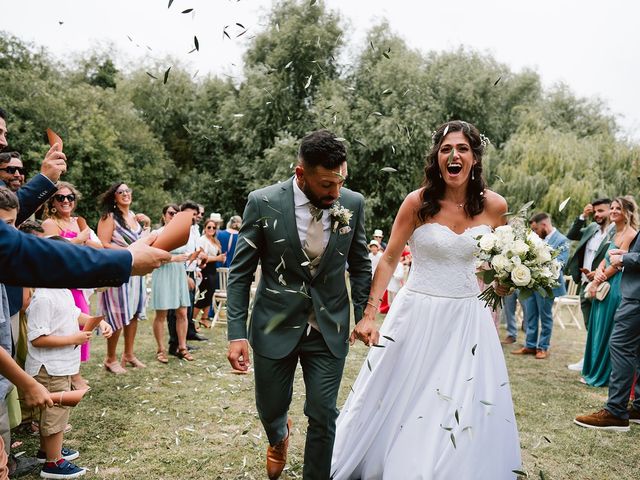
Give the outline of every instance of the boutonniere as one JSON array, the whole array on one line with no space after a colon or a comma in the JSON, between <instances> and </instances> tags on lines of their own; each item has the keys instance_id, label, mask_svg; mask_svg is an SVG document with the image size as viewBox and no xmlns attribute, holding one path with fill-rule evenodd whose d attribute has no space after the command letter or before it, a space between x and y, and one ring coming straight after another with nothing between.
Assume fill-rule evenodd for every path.
<instances>
[{"instance_id":1,"label":"boutonniere","mask_svg":"<svg viewBox=\"0 0 640 480\"><path fill-rule=\"evenodd\" d=\"M346 208L341 206L339 202L335 202L331 207L329 212L331 217L333 227L332 229L334 233L339 225L348 225L352 217L353 212Z\"/></svg>"}]
</instances>

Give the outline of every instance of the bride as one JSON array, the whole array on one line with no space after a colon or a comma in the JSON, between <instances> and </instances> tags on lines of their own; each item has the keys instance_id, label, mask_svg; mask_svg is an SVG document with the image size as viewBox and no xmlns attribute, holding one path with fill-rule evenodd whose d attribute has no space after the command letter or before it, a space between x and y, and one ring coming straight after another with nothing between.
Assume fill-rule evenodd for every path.
<instances>
[{"instance_id":1,"label":"bride","mask_svg":"<svg viewBox=\"0 0 640 480\"><path fill-rule=\"evenodd\" d=\"M506 202L500 195L487 189L482 176L482 155L487 142L475 126L463 121L452 121L439 126L433 137L434 144L427 158L423 187L409 194L399 209L387 248L377 268L364 315L351 334L351 344L357 339L372 347L338 419L331 471L333 479L406 479L514 479L521 466L519 441L505 361L490 313L477 297L479 289L475 274L475 237L505 223ZM407 240L413 255L412 269L406 285L398 294L380 330L375 323L377 307ZM507 294L503 287L498 287L498 294Z\"/></svg>"}]
</instances>

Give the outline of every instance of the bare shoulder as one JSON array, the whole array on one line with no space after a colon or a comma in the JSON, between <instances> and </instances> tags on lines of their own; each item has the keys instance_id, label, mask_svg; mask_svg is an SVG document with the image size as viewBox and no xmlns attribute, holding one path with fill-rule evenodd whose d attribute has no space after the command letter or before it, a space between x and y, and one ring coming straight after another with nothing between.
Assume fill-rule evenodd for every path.
<instances>
[{"instance_id":1,"label":"bare shoulder","mask_svg":"<svg viewBox=\"0 0 640 480\"><path fill-rule=\"evenodd\" d=\"M484 193L484 209L486 214L491 218L495 225L501 225L505 223L505 215L508 211L508 206L506 200L499 194L493 191L486 189Z\"/></svg>"},{"instance_id":2,"label":"bare shoulder","mask_svg":"<svg viewBox=\"0 0 640 480\"><path fill-rule=\"evenodd\" d=\"M420 188L409 193L405 198L403 202L403 206L411 207L416 210L423 204L422 193L425 188Z\"/></svg>"}]
</instances>

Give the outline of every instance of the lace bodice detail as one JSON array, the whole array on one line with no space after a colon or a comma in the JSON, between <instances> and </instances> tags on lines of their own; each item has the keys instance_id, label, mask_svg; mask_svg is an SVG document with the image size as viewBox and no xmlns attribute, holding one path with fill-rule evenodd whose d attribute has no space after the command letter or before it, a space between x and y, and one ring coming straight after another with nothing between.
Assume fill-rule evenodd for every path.
<instances>
[{"instance_id":1,"label":"lace bodice detail","mask_svg":"<svg viewBox=\"0 0 640 480\"><path fill-rule=\"evenodd\" d=\"M475 270L475 252L477 243L474 237L491 231L491 227L487 225L480 225L469 228L461 234L457 234L444 225L433 223L428 223L422 225L415 230L409 241L412 257L412 266L406 285L408 289L434 296L460 298L478 295L480 291Z\"/></svg>"}]
</instances>

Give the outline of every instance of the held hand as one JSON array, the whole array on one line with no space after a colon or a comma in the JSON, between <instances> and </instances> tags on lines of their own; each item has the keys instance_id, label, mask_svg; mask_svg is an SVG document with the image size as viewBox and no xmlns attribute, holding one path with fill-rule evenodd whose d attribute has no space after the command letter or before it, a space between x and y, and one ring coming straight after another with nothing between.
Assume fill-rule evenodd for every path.
<instances>
[{"instance_id":1,"label":"held hand","mask_svg":"<svg viewBox=\"0 0 640 480\"><path fill-rule=\"evenodd\" d=\"M502 297L507 296L512 292L511 288L507 286L498 283L494 286L494 290L496 294Z\"/></svg>"},{"instance_id":2,"label":"held hand","mask_svg":"<svg viewBox=\"0 0 640 480\"><path fill-rule=\"evenodd\" d=\"M27 386L21 386L22 389L25 403L30 407L38 407L42 408L47 407L52 407L54 403L51 399L49 393L45 387L33 379L31 380Z\"/></svg>"},{"instance_id":3,"label":"held hand","mask_svg":"<svg viewBox=\"0 0 640 480\"><path fill-rule=\"evenodd\" d=\"M364 316L356 325L349 338L350 345L353 345L357 339L361 340L366 346L377 345L379 341L379 332L375 320L369 316Z\"/></svg>"},{"instance_id":4,"label":"held hand","mask_svg":"<svg viewBox=\"0 0 640 480\"><path fill-rule=\"evenodd\" d=\"M133 257L133 262L131 274L135 276L142 275L149 273L163 264L171 261L171 254L165 251L149 246L157 239L157 233L154 232L148 236L138 240L130 245L128 248Z\"/></svg>"},{"instance_id":5,"label":"held hand","mask_svg":"<svg viewBox=\"0 0 640 480\"><path fill-rule=\"evenodd\" d=\"M76 334L72 335L70 340L72 345L81 345L88 341L92 338L92 332L90 331L81 331Z\"/></svg>"},{"instance_id":6,"label":"held hand","mask_svg":"<svg viewBox=\"0 0 640 480\"><path fill-rule=\"evenodd\" d=\"M586 276L589 281L593 281L595 277L595 271L591 271L584 274L586 275Z\"/></svg>"},{"instance_id":7,"label":"held hand","mask_svg":"<svg viewBox=\"0 0 640 480\"><path fill-rule=\"evenodd\" d=\"M622 254L613 254L613 250L609 252L609 257L611 266L612 266L618 269L618 270L622 269L623 265L622 260L623 259ZM621 251L623 253L627 253L622 251Z\"/></svg>"},{"instance_id":8,"label":"held hand","mask_svg":"<svg viewBox=\"0 0 640 480\"><path fill-rule=\"evenodd\" d=\"M41 173L54 183L58 182L62 174L66 172L67 168L66 159L66 155L60 151L60 145L56 142L48 151L41 165Z\"/></svg>"},{"instance_id":9,"label":"held hand","mask_svg":"<svg viewBox=\"0 0 640 480\"><path fill-rule=\"evenodd\" d=\"M216 261L223 263L226 262L226 255L224 252L216 257L217 259Z\"/></svg>"},{"instance_id":10,"label":"held hand","mask_svg":"<svg viewBox=\"0 0 640 480\"><path fill-rule=\"evenodd\" d=\"M112 336L113 332L112 327L104 320L100 322L99 327L101 335L105 338L109 338Z\"/></svg>"},{"instance_id":11,"label":"held hand","mask_svg":"<svg viewBox=\"0 0 640 480\"><path fill-rule=\"evenodd\" d=\"M171 259L172 262L185 262L189 259L190 255L185 253L181 254L173 255Z\"/></svg>"},{"instance_id":12,"label":"held hand","mask_svg":"<svg viewBox=\"0 0 640 480\"><path fill-rule=\"evenodd\" d=\"M247 371L250 365L249 344L247 340L238 340L229 342L227 357L232 368L239 371Z\"/></svg>"},{"instance_id":13,"label":"held hand","mask_svg":"<svg viewBox=\"0 0 640 480\"><path fill-rule=\"evenodd\" d=\"M586 219L590 217L593 213L594 209L592 205L593 204L588 204L584 207L583 211L583 215L585 218Z\"/></svg>"},{"instance_id":14,"label":"held hand","mask_svg":"<svg viewBox=\"0 0 640 480\"><path fill-rule=\"evenodd\" d=\"M595 273L594 278L595 282L600 283L601 283L607 280L607 278L606 274L602 271L598 269Z\"/></svg>"},{"instance_id":15,"label":"held hand","mask_svg":"<svg viewBox=\"0 0 640 480\"><path fill-rule=\"evenodd\" d=\"M196 286L194 279L190 277L187 277L188 284L188 288L189 290L193 290L197 287Z\"/></svg>"},{"instance_id":16,"label":"held hand","mask_svg":"<svg viewBox=\"0 0 640 480\"><path fill-rule=\"evenodd\" d=\"M595 298L596 290L597 290L597 286L595 282L592 282L588 290L588 294L587 296L591 298Z\"/></svg>"}]
</instances>

